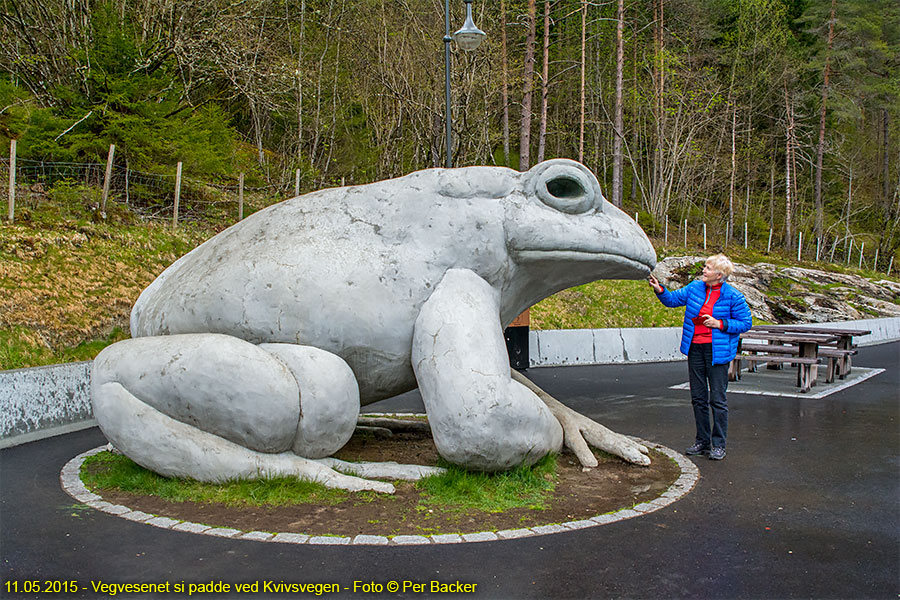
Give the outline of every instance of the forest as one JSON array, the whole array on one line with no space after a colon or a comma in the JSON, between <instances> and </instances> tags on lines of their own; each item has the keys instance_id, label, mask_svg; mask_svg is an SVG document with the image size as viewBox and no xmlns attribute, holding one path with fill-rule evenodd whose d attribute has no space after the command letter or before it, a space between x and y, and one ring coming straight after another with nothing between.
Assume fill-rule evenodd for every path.
<instances>
[{"instance_id":1,"label":"forest","mask_svg":"<svg viewBox=\"0 0 900 600\"><path fill-rule=\"evenodd\" d=\"M639 215L641 226L658 233L666 223L709 223L721 246L736 243L746 227L757 240L774 230L777 244L790 252L800 234L828 250L843 250L852 239L893 258L900 243L900 2L889 0L473 0L474 23L488 35L478 49L467 53L451 44L453 166L502 165L523 171L544 159L562 157L580 160L595 172L609 201ZM231 182L244 172L251 181L292 190L299 169L303 192L339 183L363 183L444 165L444 2L429 0L0 0L0 142L8 157L11 138L23 160L104 161L110 144L116 144L116 161L135 169L163 172L182 160L187 171L212 181ZM450 31L463 25L465 2L450 0Z\"/></svg>"}]
</instances>

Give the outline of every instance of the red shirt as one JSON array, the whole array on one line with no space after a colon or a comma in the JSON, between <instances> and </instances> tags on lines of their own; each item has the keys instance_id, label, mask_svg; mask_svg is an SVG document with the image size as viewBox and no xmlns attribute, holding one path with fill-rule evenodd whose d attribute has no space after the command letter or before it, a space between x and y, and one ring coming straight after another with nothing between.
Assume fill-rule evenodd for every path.
<instances>
[{"instance_id":1,"label":"red shirt","mask_svg":"<svg viewBox=\"0 0 900 600\"><path fill-rule=\"evenodd\" d=\"M721 284L714 287L707 287L707 297L705 303L700 309L699 316L712 315L713 307L721 294ZM712 330L701 324L695 324L694 334L692 340L693 343L712 343Z\"/></svg>"}]
</instances>

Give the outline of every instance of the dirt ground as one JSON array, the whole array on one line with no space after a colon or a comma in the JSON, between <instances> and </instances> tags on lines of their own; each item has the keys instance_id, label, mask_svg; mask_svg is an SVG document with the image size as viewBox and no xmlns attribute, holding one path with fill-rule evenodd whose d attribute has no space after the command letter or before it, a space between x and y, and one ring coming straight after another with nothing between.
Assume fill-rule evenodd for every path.
<instances>
[{"instance_id":1,"label":"dirt ground","mask_svg":"<svg viewBox=\"0 0 900 600\"><path fill-rule=\"evenodd\" d=\"M282 507L230 507L218 504L164 501L156 497L140 496L115 490L98 491L105 500L149 513L214 526L234 528L245 531L292 532L313 535L429 535L511 529L583 519L635 505L658 497L681 474L678 466L662 454L652 450L652 464L648 467L630 465L615 457L602 456L598 467L584 472L573 454L563 453L558 460L556 488L545 510L515 509L498 514L472 510L464 511L418 506L419 493L413 482L397 482L394 496L378 495L370 501L352 497L337 505L298 505ZM341 459L380 461L435 465L438 456L430 435L421 433L400 433L386 439L356 434L336 456Z\"/></svg>"}]
</instances>

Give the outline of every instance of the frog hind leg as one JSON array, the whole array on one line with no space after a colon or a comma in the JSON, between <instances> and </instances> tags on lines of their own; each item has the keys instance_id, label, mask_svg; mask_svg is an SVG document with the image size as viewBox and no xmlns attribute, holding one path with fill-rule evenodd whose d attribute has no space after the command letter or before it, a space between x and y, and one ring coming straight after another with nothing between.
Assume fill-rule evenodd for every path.
<instances>
[{"instance_id":1,"label":"frog hind leg","mask_svg":"<svg viewBox=\"0 0 900 600\"><path fill-rule=\"evenodd\" d=\"M295 454L316 460L319 464L345 474L368 478L381 478L405 480L415 480L445 472L441 467L402 464L394 462L347 462L329 456L346 444L356 429L360 405L358 386L354 375L348 364L336 355L314 347L285 344L260 344L260 348L278 357L290 369L297 381L301 383L301 413L292 450Z\"/></svg>"},{"instance_id":2,"label":"frog hind leg","mask_svg":"<svg viewBox=\"0 0 900 600\"><path fill-rule=\"evenodd\" d=\"M563 435L562 427L546 405L528 388L511 378L509 362L500 321L499 294L482 278L470 270L450 269L446 273L422 308L415 324L412 349L412 363L428 415L436 447L445 460L474 470L491 471L505 470L521 464L532 464L547 454L561 450Z\"/></svg>"},{"instance_id":3,"label":"frog hind leg","mask_svg":"<svg viewBox=\"0 0 900 600\"><path fill-rule=\"evenodd\" d=\"M394 491L392 484L349 476L290 451L300 428L300 386L290 368L272 353L237 338L216 334L189 334L125 340L107 348L95 359L91 381L92 407L102 430L112 444L137 463L167 477L186 477L209 482L291 476L316 481L330 487L354 490L368 489L390 493Z\"/></svg>"}]
</instances>

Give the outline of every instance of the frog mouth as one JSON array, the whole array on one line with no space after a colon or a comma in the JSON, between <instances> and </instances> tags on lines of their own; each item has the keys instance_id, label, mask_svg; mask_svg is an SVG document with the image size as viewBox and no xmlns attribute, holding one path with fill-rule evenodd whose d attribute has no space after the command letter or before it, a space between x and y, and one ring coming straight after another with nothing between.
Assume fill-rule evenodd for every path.
<instances>
[{"instance_id":1,"label":"frog mouth","mask_svg":"<svg viewBox=\"0 0 900 600\"><path fill-rule=\"evenodd\" d=\"M556 250L521 250L516 253L518 259L525 263L540 262L565 263L570 262L603 263L613 265L617 267L635 271L639 277L647 276L655 266L655 262L649 259L640 259L607 252L594 252L578 250L569 250L560 249Z\"/></svg>"}]
</instances>

